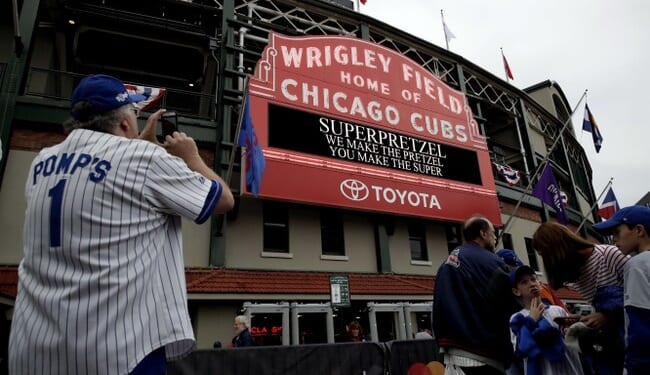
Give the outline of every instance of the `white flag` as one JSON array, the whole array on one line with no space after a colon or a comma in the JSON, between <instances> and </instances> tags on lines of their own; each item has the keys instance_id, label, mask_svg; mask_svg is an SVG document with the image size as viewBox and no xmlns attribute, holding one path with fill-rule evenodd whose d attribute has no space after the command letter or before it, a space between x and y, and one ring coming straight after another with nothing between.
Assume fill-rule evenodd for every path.
<instances>
[{"instance_id":1,"label":"white flag","mask_svg":"<svg viewBox=\"0 0 650 375\"><path fill-rule=\"evenodd\" d=\"M452 31L448 28L447 24L443 21L443 25L446 41L448 44L450 40L456 38Z\"/></svg>"}]
</instances>

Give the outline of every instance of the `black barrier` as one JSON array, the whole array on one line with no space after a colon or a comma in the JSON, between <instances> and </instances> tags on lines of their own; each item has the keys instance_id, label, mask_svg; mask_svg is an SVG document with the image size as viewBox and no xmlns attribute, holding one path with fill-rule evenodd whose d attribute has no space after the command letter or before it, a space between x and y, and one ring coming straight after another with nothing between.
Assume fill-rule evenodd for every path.
<instances>
[{"instance_id":1,"label":"black barrier","mask_svg":"<svg viewBox=\"0 0 650 375\"><path fill-rule=\"evenodd\" d=\"M404 375L408 374L408 370L414 363L420 363L427 364L432 361L440 360L438 352L438 348L435 340L431 339L414 340L394 341L385 343L386 347L389 368L391 375Z\"/></svg>"},{"instance_id":2,"label":"black barrier","mask_svg":"<svg viewBox=\"0 0 650 375\"><path fill-rule=\"evenodd\" d=\"M252 347L231 349L201 350L195 351L184 359L169 363L167 374L172 375L302 375L306 374L327 375L384 375L387 371L384 345L378 343L365 342L361 343L319 344L292 346Z\"/></svg>"}]
</instances>

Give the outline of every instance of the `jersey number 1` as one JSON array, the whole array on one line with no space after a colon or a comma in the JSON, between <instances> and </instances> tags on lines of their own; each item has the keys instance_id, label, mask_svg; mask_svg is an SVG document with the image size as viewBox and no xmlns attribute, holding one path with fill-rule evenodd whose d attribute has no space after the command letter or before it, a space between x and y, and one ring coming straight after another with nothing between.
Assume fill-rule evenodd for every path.
<instances>
[{"instance_id":1,"label":"jersey number 1","mask_svg":"<svg viewBox=\"0 0 650 375\"><path fill-rule=\"evenodd\" d=\"M64 179L60 181L48 191L48 196L52 198L52 202L50 208L50 247L59 247L61 244L61 213L63 194L67 180Z\"/></svg>"}]
</instances>

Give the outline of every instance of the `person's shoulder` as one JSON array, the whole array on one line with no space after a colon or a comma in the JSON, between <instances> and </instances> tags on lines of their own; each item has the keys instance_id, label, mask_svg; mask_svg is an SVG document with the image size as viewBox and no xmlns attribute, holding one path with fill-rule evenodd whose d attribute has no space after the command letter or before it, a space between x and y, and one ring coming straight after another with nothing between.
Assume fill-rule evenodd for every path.
<instances>
[{"instance_id":1,"label":"person's shoulder","mask_svg":"<svg viewBox=\"0 0 650 375\"><path fill-rule=\"evenodd\" d=\"M124 139L125 145L135 148L144 150L155 153L167 153L165 149L160 145L159 145L147 140L140 139L134 138L136 139Z\"/></svg>"},{"instance_id":2,"label":"person's shoulder","mask_svg":"<svg viewBox=\"0 0 650 375\"><path fill-rule=\"evenodd\" d=\"M490 252L477 244L471 243L466 243L459 246L454 250L457 254L460 257L468 259L482 258L483 257L489 256Z\"/></svg>"},{"instance_id":3,"label":"person's shoulder","mask_svg":"<svg viewBox=\"0 0 650 375\"><path fill-rule=\"evenodd\" d=\"M602 244L594 245L594 253L597 253L600 259L611 267L615 269L619 269L626 263L630 260L631 256L625 254L617 247L613 245Z\"/></svg>"},{"instance_id":4,"label":"person's shoulder","mask_svg":"<svg viewBox=\"0 0 650 375\"><path fill-rule=\"evenodd\" d=\"M645 250L632 257L632 259L636 259L639 261L650 262L650 250Z\"/></svg>"},{"instance_id":5,"label":"person's shoulder","mask_svg":"<svg viewBox=\"0 0 650 375\"><path fill-rule=\"evenodd\" d=\"M601 255L606 257L614 255L621 256L626 256L620 250L617 246L613 245L605 244L596 244L594 247L594 252Z\"/></svg>"},{"instance_id":6,"label":"person's shoulder","mask_svg":"<svg viewBox=\"0 0 650 375\"><path fill-rule=\"evenodd\" d=\"M520 324L524 321L522 319L527 318L525 317L529 316L529 311L524 308L516 312L511 315L509 321L511 323L515 323Z\"/></svg>"},{"instance_id":7,"label":"person's shoulder","mask_svg":"<svg viewBox=\"0 0 650 375\"><path fill-rule=\"evenodd\" d=\"M141 160L147 162L153 162L159 160L172 160L177 158L170 154L161 146L146 140L136 139L124 139L120 141L119 147L126 157Z\"/></svg>"},{"instance_id":8,"label":"person's shoulder","mask_svg":"<svg viewBox=\"0 0 650 375\"><path fill-rule=\"evenodd\" d=\"M518 315L527 315L527 311L526 309L522 309L516 312L511 315L510 320L511 321Z\"/></svg>"},{"instance_id":9,"label":"person's shoulder","mask_svg":"<svg viewBox=\"0 0 650 375\"><path fill-rule=\"evenodd\" d=\"M559 306L551 304L547 308L549 312L553 315L560 316L566 316L567 314L566 310Z\"/></svg>"},{"instance_id":10,"label":"person's shoulder","mask_svg":"<svg viewBox=\"0 0 650 375\"><path fill-rule=\"evenodd\" d=\"M645 268L650 269L650 251L644 251L630 258L626 265L626 269L637 268Z\"/></svg>"}]
</instances>

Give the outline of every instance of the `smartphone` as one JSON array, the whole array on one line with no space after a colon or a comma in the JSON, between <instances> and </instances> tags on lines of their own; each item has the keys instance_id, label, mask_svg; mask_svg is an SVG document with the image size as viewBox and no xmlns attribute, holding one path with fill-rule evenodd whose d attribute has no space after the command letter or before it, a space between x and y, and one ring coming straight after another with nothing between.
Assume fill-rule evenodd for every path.
<instances>
[{"instance_id":1,"label":"smartphone","mask_svg":"<svg viewBox=\"0 0 650 375\"><path fill-rule=\"evenodd\" d=\"M555 317L554 322L560 325L572 325L572 324L577 322L580 320L580 316L576 315L569 315L571 316L563 317Z\"/></svg>"},{"instance_id":2,"label":"smartphone","mask_svg":"<svg viewBox=\"0 0 650 375\"><path fill-rule=\"evenodd\" d=\"M178 131L177 122L177 116L176 112L171 111L167 111L161 115L162 129L162 133L163 141L167 135L172 135L174 131Z\"/></svg>"}]
</instances>

